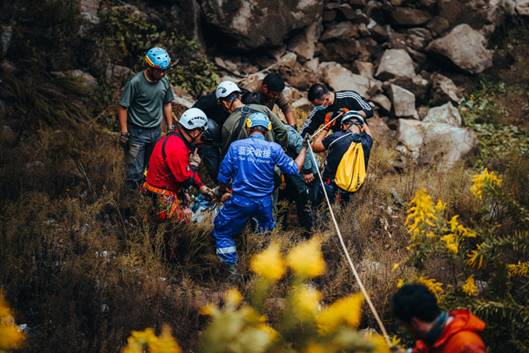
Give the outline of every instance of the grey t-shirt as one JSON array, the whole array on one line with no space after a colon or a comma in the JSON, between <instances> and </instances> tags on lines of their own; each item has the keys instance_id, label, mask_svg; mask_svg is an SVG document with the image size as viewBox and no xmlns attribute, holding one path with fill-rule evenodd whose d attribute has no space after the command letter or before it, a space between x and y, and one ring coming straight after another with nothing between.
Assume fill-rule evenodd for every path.
<instances>
[{"instance_id":1,"label":"grey t-shirt","mask_svg":"<svg viewBox=\"0 0 529 353\"><path fill-rule=\"evenodd\" d=\"M128 122L140 127L146 128L150 128L159 126L163 117L163 108L164 104L169 103L175 99L167 76L155 83L148 82L144 76L143 71L136 74L125 84L120 101L120 105L128 109Z\"/></svg>"}]
</instances>

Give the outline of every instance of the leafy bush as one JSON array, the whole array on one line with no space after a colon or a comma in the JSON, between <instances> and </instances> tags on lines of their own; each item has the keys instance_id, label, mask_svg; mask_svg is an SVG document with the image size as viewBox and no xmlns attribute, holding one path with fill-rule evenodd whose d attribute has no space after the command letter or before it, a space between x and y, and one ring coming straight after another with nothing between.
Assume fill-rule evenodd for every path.
<instances>
[{"instance_id":1,"label":"leafy bush","mask_svg":"<svg viewBox=\"0 0 529 353\"><path fill-rule=\"evenodd\" d=\"M475 199L476 210L469 218L474 225L474 230L464 226L457 215L446 217L446 206L440 199L436 204L426 191L420 189L408 205L406 224L410 236L408 245L409 255L405 262L412 265L421 273L420 277L407 279L423 283L432 290L446 307L467 306L485 319L489 328L486 332L487 340L493 351L527 352L529 341L525 331L529 323L529 289L526 284L529 273L529 211L516 200L503 186L504 180L494 173L486 170L472 177L472 185L469 190ZM433 258L442 260L449 272L443 280L427 278L424 269L425 263Z\"/></svg>"},{"instance_id":2,"label":"leafy bush","mask_svg":"<svg viewBox=\"0 0 529 353\"><path fill-rule=\"evenodd\" d=\"M168 50L172 59L179 59L178 64L169 70L168 74L172 83L184 88L196 96L203 92L211 90L216 84L218 77L215 71L215 67L201 50L198 43L169 29L161 29L156 25L148 21L144 14L131 6L115 6L107 10L102 17L102 27L100 31L103 35L102 40L104 46L114 60L120 61L127 66L132 67L137 71L141 70L144 66L143 56L150 47L161 46Z\"/></svg>"}]
</instances>

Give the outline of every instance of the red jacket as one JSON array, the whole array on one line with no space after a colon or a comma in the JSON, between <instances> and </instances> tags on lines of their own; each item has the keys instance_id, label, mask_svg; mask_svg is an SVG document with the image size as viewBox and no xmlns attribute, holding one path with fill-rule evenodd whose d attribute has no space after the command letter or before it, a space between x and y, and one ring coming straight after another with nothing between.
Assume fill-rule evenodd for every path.
<instances>
[{"instance_id":1,"label":"red jacket","mask_svg":"<svg viewBox=\"0 0 529 353\"><path fill-rule=\"evenodd\" d=\"M417 341L412 353L486 353L486 348L484 343L479 335L485 328L485 323L465 309L449 311L449 315L451 319L446 325L437 341L433 345L429 346L422 340Z\"/></svg>"},{"instance_id":2,"label":"red jacket","mask_svg":"<svg viewBox=\"0 0 529 353\"><path fill-rule=\"evenodd\" d=\"M159 188L177 192L183 187L194 184L199 189L203 184L197 172L191 169L189 162L189 157L193 150L193 145L185 140L178 132L167 135L160 139L156 144L150 157L146 181L151 185ZM163 149L165 152L165 159L162 151Z\"/></svg>"}]
</instances>

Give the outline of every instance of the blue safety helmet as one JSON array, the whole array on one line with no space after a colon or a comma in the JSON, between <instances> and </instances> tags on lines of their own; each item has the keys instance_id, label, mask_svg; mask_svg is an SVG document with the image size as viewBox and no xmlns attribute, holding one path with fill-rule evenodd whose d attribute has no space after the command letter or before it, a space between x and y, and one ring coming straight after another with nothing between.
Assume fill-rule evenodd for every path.
<instances>
[{"instance_id":1,"label":"blue safety helmet","mask_svg":"<svg viewBox=\"0 0 529 353\"><path fill-rule=\"evenodd\" d=\"M252 129L261 128L268 131L272 130L272 125L270 120L264 113L260 112L254 112L250 114L249 114L247 119L246 120L246 128Z\"/></svg>"},{"instance_id":2,"label":"blue safety helmet","mask_svg":"<svg viewBox=\"0 0 529 353\"><path fill-rule=\"evenodd\" d=\"M157 69L163 70L167 70L170 66L171 60L166 50L162 48L158 47L153 47L147 51L145 57L145 61L148 66Z\"/></svg>"}]
</instances>

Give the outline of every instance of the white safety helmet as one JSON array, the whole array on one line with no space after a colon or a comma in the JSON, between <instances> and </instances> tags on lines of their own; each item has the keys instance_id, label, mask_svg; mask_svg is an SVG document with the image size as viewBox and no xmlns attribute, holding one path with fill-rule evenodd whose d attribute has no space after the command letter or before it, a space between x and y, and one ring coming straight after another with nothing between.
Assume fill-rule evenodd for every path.
<instances>
[{"instance_id":1,"label":"white safety helmet","mask_svg":"<svg viewBox=\"0 0 529 353\"><path fill-rule=\"evenodd\" d=\"M205 113L201 110L197 108L190 108L184 112L181 116L179 120L180 125L184 127L184 128L188 130L199 129L206 130L207 128L208 119Z\"/></svg>"},{"instance_id":2,"label":"white safety helmet","mask_svg":"<svg viewBox=\"0 0 529 353\"><path fill-rule=\"evenodd\" d=\"M227 97L234 92L241 92L241 91L237 85L237 84L231 81L222 81L217 87L215 93L217 99L222 99Z\"/></svg>"}]
</instances>

